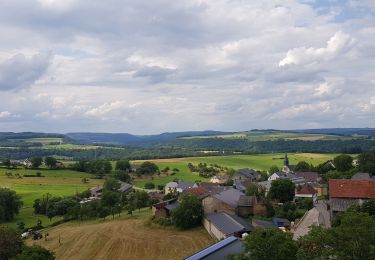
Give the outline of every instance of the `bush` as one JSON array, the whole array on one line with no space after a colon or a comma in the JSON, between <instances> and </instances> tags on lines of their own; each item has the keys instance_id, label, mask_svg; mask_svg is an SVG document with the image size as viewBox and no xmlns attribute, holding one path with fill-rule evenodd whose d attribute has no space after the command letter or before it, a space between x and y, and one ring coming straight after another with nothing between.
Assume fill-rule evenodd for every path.
<instances>
[{"instance_id":1,"label":"bush","mask_svg":"<svg viewBox=\"0 0 375 260\"><path fill-rule=\"evenodd\" d=\"M154 189L155 188L155 184L151 182L147 182L146 184L145 182L144 188L147 189Z\"/></svg>"}]
</instances>

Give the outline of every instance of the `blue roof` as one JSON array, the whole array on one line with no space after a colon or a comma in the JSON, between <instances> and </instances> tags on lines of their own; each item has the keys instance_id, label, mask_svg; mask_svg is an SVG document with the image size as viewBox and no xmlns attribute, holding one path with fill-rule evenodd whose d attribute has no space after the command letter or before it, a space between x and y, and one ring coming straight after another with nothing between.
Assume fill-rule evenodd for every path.
<instances>
[{"instance_id":1,"label":"blue roof","mask_svg":"<svg viewBox=\"0 0 375 260\"><path fill-rule=\"evenodd\" d=\"M231 236L214 244L198 252L193 255L186 258L184 259L187 260L198 260L202 259L209 260L216 260L227 259L228 256L234 254L240 254L244 252L243 242L237 238L233 236Z\"/></svg>"}]
</instances>

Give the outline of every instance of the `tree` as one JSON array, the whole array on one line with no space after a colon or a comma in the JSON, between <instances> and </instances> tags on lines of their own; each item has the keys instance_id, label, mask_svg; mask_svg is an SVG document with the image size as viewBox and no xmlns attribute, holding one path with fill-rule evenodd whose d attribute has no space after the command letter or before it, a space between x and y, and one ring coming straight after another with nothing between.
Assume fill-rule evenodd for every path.
<instances>
[{"instance_id":1,"label":"tree","mask_svg":"<svg viewBox=\"0 0 375 260\"><path fill-rule=\"evenodd\" d=\"M158 166L155 164L151 162L147 162L147 161L141 164L141 165L136 171L137 174L146 175L152 175L158 172L159 170Z\"/></svg>"},{"instance_id":2,"label":"tree","mask_svg":"<svg viewBox=\"0 0 375 260\"><path fill-rule=\"evenodd\" d=\"M295 168L295 171L299 171L304 172L309 171L311 170L311 166L306 162L305 161L301 161L299 162L298 162Z\"/></svg>"},{"instance_id":3,"label":"tree","mask_svg":"<svg viewBox=\"0 0 375 260\"><path fill-rule=\"evenodd\" d=\"M269 170L269 174L272 175L272 174L280 171L280 170L276 165L272 165L274 166L271 166Z\"/></svg>"},{"instance_id":4,"label":"tree","mask_svg":"<svg viewBox=\"0 0 375 260\"><path fill-rule=\"evenodd\" d=\"M113 217L113 219L116 212L116 208L120 203L120 193L112 191L106 190L108 191L103 192L101 200L101 205L102 207L110 209L110 211Z\"/></svg>"},{"instance_id":5,"label":"tree","mask_svg":"<svg viewBox=\"0 0 375 260\"><path fill-rule=\"evenodd\" d=\"M0 225L0 259L2 260L6 260L11 258L15 256L19 253L20 253L22 248L23 242L21 238L21 236L16 230L6 227L1 227Z\"/></svg>"},{"instance_id":6,"label":"tree","mask_svg":"<svg viewBox=\"0 0 375 260\"><path fill-rule=\"evenodd\" d=\"M201 200L196 196L188 194L183 196L180 203L178 207L172 210L172 221L176 227L183 229L187 229L196 226L200 225L203 215L203 209Z\"/></svg>"},{"instance_id":7,"label":"tree","mask_svg":"<svg viewBox=\"0 0 375 260\"><path fill-rule=\"evenodd\" d=\"M358 161L359 165L358 168L361 172L365 172L370 173L373 175L375 175L375 152L373 151L374 152L369 152L361 154L358 157Z\"/></svg>"},{"instance_id":8,"label":"tree","mask_svg":"<svg viewBox=\"0 0 375 260\"><path fill-rule=\"evenodd\" d=\"M117 191L120 187L121 185L118 180L117 180L113 178L108 178L105 182L103 186L103 190L106 191Z\"/></svg>"},{"instance_id":9,"label":"tree","mask_svg":"<svg viewBox=\"0 0 375 260\"><path fill-rule=\"evenodd\" d=\"M270 228L268 229L260 230L252 232L245 238L244 242L245 248L245 252L243 255L237 256L232 257L232 259L238 259L245 260L249 259L253 260L264 260L268 259L279 260L292 260L296 259L297 246L291 235L280 230L275 228Z\"/></svg>"},{"instance_id":10,"label":"tree","mask_svg":"<svg viewBox=\"0 0 375 260\"><path fill-rule=\"evenodd\" d=\"M249 183L251 184L247 187L246 194L248 196L255 196L258 198L256 199L261 199L265 197L265 188L256 183Z\"/></svg>"},{"instance_id":11,"label":"tree","mask_svg":"<svg viewBox=\"0 0 375 260\"><path fill-rule=\"evenodd\" d=\"M294 197L295 193L295 186L293 182L288 179L279 179L272 181L270 190L268 195L271 199L275 199L283 203L288 201L292 201Z\"/></svg>"},{"instance_id":12,"label":"tree","mask_svg":"<svg viewBox=\"0 0 375 260\"><path fill-rule=\"evenodd\" d=\"M116 170L114 174L114 178L124 182L131 183L131 178L129 174L125 171L121 170Z\"/></svg>"},{"instance_id":13,"label":"tree","mask_svg":"<svg viewBox=\"0 0 375 260\"><path fill-rule=\"evenodd\" d=\"M118 170L126 172L130 172L131 168L130 162L127 160L120 160L116 162L115 170Z\"/></svg>"},{"instance_id":14,"label":"tree","mask_svg":"<svg viewBox=\"0 0 375 260\"><path fill-rule=\"evenodd\" d=\"M147 182L144 184L144 188L147 189L154 189L155 188L155 184L152 182Z\"/></svg>"},{"instance_id":15,"label":"tree","mask_svg":"<svg viewBox=\"0 0 375 260\"><path fill-rule=\"evenodd\" d=\"M16 192L7 188L0 188L0 222L13 220L14 216L18 214L21 207L23 203L22 204L21 198L20 196L16 194Z\"/></svg>"},{"instance_id":16,"label":"tree","mask_svg":"<svg viewBox=\"0 0 375 260\"><path fill-rule=\"evenodd\" d=\"M55 258L54 253L40 246L36 245L30 247L28 246L24 246L21 253L19 254L14 258L11 259L18 260L41 260L39 259L48 260L54 260Z\"/></svg>"},{"instance_id":17,"label":"tree","mask_svg":"<svg viewBox=\"0 0 375 260\"><path fill-rule=\"evenodd\" d=\"M32 163L32 167L37 168L42 165L43 160L42 157L34 157L30 159L31 163Z\"/></svg>"},{"instance_id":18,"label":"tree","mask_svg":"<svg viewBox=\"0 0 375 260\"><path fill-rule=\"evenodd\" d=\"M350 155L342 154L343 155L339 155L334 158L334 164L337 170L341 172L349 171L353 167L352 165L353 159Z\"/></svg>"},{"instance_id":19,"label":"tree","mask_svg":"<svg viewBox=\"0 0 375 260\"><path fill-rule=\"evenodd\" d=\"M55 168L57 164L57 160L53 157L49 156L45 158L44 161L45 165L49 167L50 168Z\"/></svg>"},{"instance_id":20,"label":"tree","mask_svg":"<svg viewBox=\"0 0 375 260\"><path fill-rule=\"evenodd\" d=\"M3 165L8 168L11 166L11 161L8 159L4 159L2 162Z\"/></svg>"}]
</instances>

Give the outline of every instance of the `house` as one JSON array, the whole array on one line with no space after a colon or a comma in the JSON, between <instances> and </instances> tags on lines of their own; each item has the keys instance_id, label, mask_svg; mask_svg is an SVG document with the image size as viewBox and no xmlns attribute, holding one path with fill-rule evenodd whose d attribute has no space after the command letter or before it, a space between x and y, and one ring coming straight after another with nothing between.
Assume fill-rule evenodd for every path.
<instances>
[{"instance_id":1,"label":"house","mask_svg":"<svg viewBox=\"0 0 375 260\"><path fill-rule=\"evenodd\" d=\"M265 195L266 197L271 187L272 181L267 180L267 181L260 182L256 183L261 186L265 189Z\"/></svg>"},{"instance_id":2,"label":"house","mask_svg":"<svg viewBox=\"0 0 375 260\"><path fill-rule=\"evenodd\" d=\"M327 196L328 194L328 188L326 184L322 184L313 182L314 183L309 183L309 185L313 187L317 192L317 196L319 197L320 196Z\"/></svg>"},{"instance_id":3,"label":"house","mask_svg":"<svg viewBox=\"0 0 375 260\"><path fill-rule=\"evenodd\" d=\"M132 191L133 190L133 186L131 184L120 181L119 180L120 185L120 189L119 187L118 191L124 193L128 193Z\"/></svg>"},{"instance_id":4,"label":"house","mask_svg":"<svg viewBox=\"0 0 375 260\"><path fill-rule=\"evenodd\" d=\"M297 200L303 198L311 198L315 204L316 200L317 202L317 191L309 184L305 184L301 186L300 189L298 189L295 195L295 200Z\"/></svg>"},{"instance_id":5,"label":"house","mask_svg":"<svg viewBox=\"0 0 375 260\"><path fill-rule=\"evenodd\" d=\"M290 172L286 172L280 171L282 172L277 172L272 174L268 179L268 181L273 181L279 179L288 179L292 181L295 185L301 185L307 182L303 177L299 177L294 174Z\"/></svg>"},{"instance_id":6,"label":"house","mask_svg":"<svg viewBox=\"0 0 375 260\"><path fill-rule=\"evenodd\" d=\"M91 198L92 197L98 198L101 197L101 196L103 189L102 187L98 186L96 187L94 187L89 189L91 194Z\"/></svg>"},{"instance_id":7,"label":"house","mask_svg":"<svg viewBox=\"0 0 375 260\"><path fill-rule=\"evenodd\" d=\"M26 159L22 161L21 164L25 167L27 168L32 167L32 162L28 159Z\"/></svg>"},{"instance_id":8,"label":"house","mask_svg":"<svg viewBox=\"0 0 375 260\"><path fill-rule=\"evenodd\" d=\"M171 211L176 208L179 204L177 200L176 198L160 202L153 205L152 206L152 211L155 218L169 218L171 214Z\"/></svg>"},{"instance_id":9,"label":"house","mask_svg":"<svg viewBox=\"0 0 375 260\"><path fill-rule=\"evenodd\" d=\"M273 218L272 222L273 222L274 225L280 228L285 227L290 227L291 223L288 219L284 218Z\"/></svg>"},{"instance_id":10,"label":"house","mask_svg":"<svg viewBox=\"0 0 375 260\"><path fill-rule=\"evenodd\" d=\"M336 218L337 213L345 211L353 205L362 205L364 201L371 199L375 199L375 182L371 180L355 180L333 179L329 179L329 202L331 218L332 219Z\"/></svg>"},{"instance_id":11,"label":"house","mask_svg":"<svg viewBox=\"0 0 375 260\"><path fill-rule=\"evenodd\" d=\"M211 183L222 184L226 183L230 178L229 175L225 175L221 176L213 176L210 180Z\"/></svg>"},{"instance_id":12,"label":"house","mask_svg":"<svg viewBox=\"0 0 375 260\"><path fill-rule=\"evenodd\" d=\"M322 181L322 179L319 173L317 172L295 172L295 176L298 178L303 178L309 183L314 183L312 182L318 183Z\"/></svg>"},{"instance_id":13,"label":"house","mask_svg":"<svg viewBox=\"0 0 375 260\"><path fill-rule=\"evenodd\" d=\"M202 204L203 202L203 207L205 214L211 213L224 212L229 214L241 216L245 217L250 215L254 213L254 207L257 203L256 196L248 196L244 195L241 191L231 188L216 194L211 195L203 199Z\"/></svg>"},{"instance_id":14,"label":"house","mask_svg":"<svg viewBox=\"0 0 375 260\"><path fill-rule=\"evenodd\" d=\"M372 179L369 173L363 173L357 172L359 173L354 174L351 179L354 180L373 180L373 177Z\"/></svg>"},{"instance_id":15,"label":"house","mask_svg":"<svg viewBox=\"0 0 375 260\"><path fill-rule=\"evenodd\" d=\"M164 189L166 194L173 192L177 192L182 193L184 190L195 187L199 187L198 186L196 183L192 182L185 182L181 180L179 180L175 182L171 182L167 183Z\"/></svg>"},{"instance_id":16,"label":"house","mask_svg":"<svg viewBox=\"0 0 375 260\"><path fill-rule=\"evenodd\" d=\"M202 199L210 195L210 194L209 190L203 187L193 187L195 188L190 188L185 190L183 193L188 193L196 196Z\"/></svg>"},{"instance_id":17,"label":"house","mask_svg":"<svg viewBox=\"0 0 375 260\"><path fill-rule=\"evenodd\" d=\"M228 186L224 186L213 183L203 182L198 182L197 185L198 187L202 187L208 190L210 195L214 194L219 193L232 187Z\"/></svg>"},{"instance_id":18,"label":"house","mask_svg":"<svg viewBox=\"0 0 375 260\"><path fill-rule=\"evenodd\" d=\"M239 169L241 170L237 170L233 175L233 179L245 179L253 181L259 180L261 177L260 173L257 172L257 171L250 169Z\"/></svg>"},{"instance_id":19,"label":"house","mask_svg":"<svg viewBox=\"0 0 375 260\"><path fill-rule=\"evenodd\" d=\"M226 260L231 255L236 255L244 253L245 249L244 245L242 241L236 237L232 236L230 236L225 239L218 242L192 255L184 259L187 260Z\"/></svg>"},{"instance_id":20,"label":"house","mask_svg":"<svg viewBox=\"0 0 375 260\"><path fill-rule=\"evenodd\" d=\"M210 235L217 240L221 240L226 238L230 236L242 237L242 234L251 232L255 230L253 226L249 223L248 223L243 219L237 216L228 214L224 212L218 213L212 213L206 214L203 220L203 225Z\"/></svg>"}]
</instances>

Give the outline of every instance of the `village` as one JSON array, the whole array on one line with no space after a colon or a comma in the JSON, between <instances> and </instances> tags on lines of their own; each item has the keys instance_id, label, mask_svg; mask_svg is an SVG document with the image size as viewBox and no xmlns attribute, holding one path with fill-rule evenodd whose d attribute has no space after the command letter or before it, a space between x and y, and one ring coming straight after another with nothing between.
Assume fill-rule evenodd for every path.
<instances>
[{"instance_id":1,"label":"village","mask_svg":"<svg viewBox=\"0 0 375 260\"><path fill-rule=\"evenodd\" d=\"M174 210L179 207L183 198L187 195L199 198L203 211L202 225L208 233L217 243L186 258L190 260L199 259L226 259L226 256L243 253L244 248L243 241L252 231L273 228L292 234L294 241L309 233L311 226L330 228L340 212L344 212L352 206L361 205L366 201L375 198L375 178L369 174L360 172L356 173L349 179L330 179L326 182L318 172L308 171L295 171L295 165L290 165L287 153L281 170L270 174L266 177L258 171L250 169L240 169L229 175L215 175L209 178L209 182L189 182L181 180L176 180L168 183L164 186L162 191L148 191L149 196L157 203L151 204L153 219L158 223L165 223L170 221ZM86 203L101 198L102 187L90 188L91 198L83 199L81 203ZM128 193L140 189L128 183L120 182L119 192ZM325 163L331 168L335 168L334 162L330 160ZM353 167L358 162L353 159Z\"/></svg>"}]
</instances>

